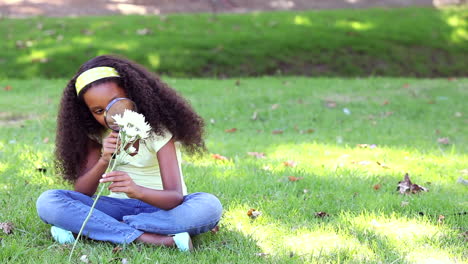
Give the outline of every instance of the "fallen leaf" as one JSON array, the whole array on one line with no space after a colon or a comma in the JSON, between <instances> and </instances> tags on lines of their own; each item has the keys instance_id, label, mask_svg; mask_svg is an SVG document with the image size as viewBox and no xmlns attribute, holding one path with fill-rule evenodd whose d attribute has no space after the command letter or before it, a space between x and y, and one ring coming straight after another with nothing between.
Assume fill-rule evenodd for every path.
<instances>
[{"instance_id":1,"label":"fallen leaf","mask_svg":"<svg viewBox=\"0 0 468 264\"><path fill-rule=\"evenodd\" d=\"M352 164L356 164L364 166L371 164L373 163L370 161L365 160L363 161L353 161L351 162Z\"/></svg>"},{"instance_id":2,"label":"fallen leaf","mask_svg":"<svg viewBox=\"0 0 468 264\"><path fill-rule=\"evenodd\" d=\"M438 220L438 224L443 224L443 222L445 218L445 216L443 215L439 215Z\"/></svg>"},{"instance_id":3,"label":"fallen leaf","mask_svg":"<svg viewBox=\"0 0 468 264\"><path fill-rule=\"evenodd\" d=\"M49 138L47 137L43 139L43 143L48 143L49 142Z\"/></svg>"},{"instance_id":4,"label":"fallen leaf","mask_svg":"<svg viewBox=\"0 0 468 264\"><path fill-rule=\"evenodd\" d=\"M283 164L284 166L289 167L295 167L297 166L297 162L293 161L284 161Z\"/></svg>"},{"instance_id":5,"label":"fallen leaf","mask_svg":"<svg viewBox=\"0 0 468 264\"><path fill-rule=\"evenodd\" d=\"M142 28L144 29L139 29L136 31L137 35L147 35L151 34L151 30L147 28Z\"/></svg>"},{"instance_id":6,"label":"fallen leaf","mask_svg":"<svg viewBox=\"0 0 468 264\"><path fill-rule=\"evenodd\" d=\"M299 130L299 133L302 134L310 134L315 132L315 130L313 129L309 129L305 130Z\"/></svg>"},{"instance_id":7,"label":"fallen leaf","mask_svg":"<svg viewBox=\"0 0 468 264\"><path fill-rule=\"evenodd\" d=\"M226 129L225 132L228 133L233 133L237 131L237 128L232 128L230 129Z\"/></svg>"},{"instance_id":8,"label":"fallen leaf","mask_svg":"<svg viewBox=\"0 0 468 264\"><path fill-rule=\"evenodd\" d=\"M288 176L288 180L292 182L295 182L303 179L303 177Z\"/></svg>"},{"instance_id":9,"label":"fallen leaf","mask_svg":"<svg viewBox=\"0 0 468 264\"><path fill-rule=\"evenodd\" d=\"M468 241L468 231L466 231L462 233L459 235L463 238L464 238L465 241Z\"/></svg>"},{"instance_id":10,"label":"fallen leaf","mask_svg":"<svg viewBox=\"0 0 468 264\"><path fill-rule=\"evenodd\" d=\"M320 218L328 217L329 215L328 213L320 211L321 212L317 212L313 215L315 215L315 217Z\"/></svg>"},{"instance_id":11,"label":"fallen leaf","mask_svg":"<svg viewBox=\"0 0 468 264\"><path fill-rule=\"evenodd\" d=\"M92 35L94 34L94 31L87 29L82 29L81 32L81 34L85 35L89 35L87 36Z\"/></svg>"},{"instance_id":12,"label":"fallen leaf","mask_svg":"<svg viewBox=\"0 0 468 264\"><path fill-rule=\"evenodd\" d=\"M403 88L409 88L410 85L407 83L406 82L403 86Z\"/></svg>"},{"instance_id":13,"label":"fallen leaf","mask_svg":"<svg viewBox=\"0 0 468 264\"><path fill-rule=\"evenodd\" d=\"M355 146L362 148L372 148L370 149L376 148L376 145L374 144L368 145L370 144L358 144Z\"/></svg>"},{"instance_id":14,"label":"fallen leaf","mask_svg":"<svg viewBox=\"0 0 468 264\"><path fill-rule=\"evenodd\" d=\"M235 84L236 86L240 86L241 82L240 84L240 80L236 80Z\"/></svg>"},{"instance_id":15,"label":"fallen leaf","mask_svg":"<svg viewBox=\"0 0 468 264\"><path fill-rule=\"evenodd\" d=\"M381 184L375 184L373 187L374 190L379 190L381 188Z\"/></svg>"},{"instance_id":16,"label":"fallen leaf","mask_svg":"<svg viewBox=\"0 0 468 264\"><path fill-rule=\"evenodd\" d=\"M419 185L412 183L409 177L408 173L406 173L403 181L401 181L398 183L397 190L398 191L402 194L409 194L413 193L414 194L423 191L428 191L428 189Z\"/></svg>"},{"instance_id":17,"label":"fallen leaf","mask_svg":"<svg viewBox=\"0 0 468 264\"><path fill-rule=\"evenodd\" d=\"M228 159L228 158L219 154L212 154L212 157L217 160L227 161Z\"/></svg>"},{"instance_id":18,"label":"fallen leaf","mask_svg":"<svg viewBox=\"0 0 468 264\"><path fill-rule=\"evenodd\" d=\"M387 164L381 163L377 161L376 163L381 167L385 169L389 169L391 168L386 165Z\"/></svg>"},{"instance_id":19,"label":"fallen leaf","mask_svg":"<svg viewBox=\"0 0 468 264\"><path fill-rule=\"evenodd\" d=\"M447 137L443 138L438 138L437 141L438 143L446 145L451 143L450 142L449 138L445 138Z\"/></svg>"},{"instance_id":20,"label":"fallen leaf","mask_svg":"<svg viewBox=\"0 0 468 264\"><path fill-rule=\"evenodd\" d=\"M381 104L384 105L388 105L390 103L388 102L390 101L386 100Z\"/></svg>"},{"instance_id":21,"label":"fallen leaf","mask_svg":"<svg viewBox=\"0 0 468 264\"><path fill-rule=\"evenodd\" d=\"M5 86L4 89L5 91L9 91L12 90L12 87L9 85Z\"/></svg>"},{"instance_id":22,"label":"fallen leaf","mask_svg":"<svg viewBox=\"0 0 468 264\"><path fill-rule=\"evenodd\" d=\"M253 111L255 112L253 113L251 119L253 120L257 120L258 116L258 112L257 111Z\"/></svg>"},{"instance_id":23,"label":"fallen leaf","mask_svg":"<svg viewBox=\"0 0 468 264\"><path fill-rule=\"evenodd\" d=\"M112 254L113 252L114 254L119 252L123 250L123 248L119 246L117 246L112 250Z\"/></svg>"},{"instance_id":24,"label":"fallen leaf","mask_svg":"<svg viewBox=\"0 0 468 264\"><path fill-rule=\"evenodd\" d=\"M256 210L257 209L250 208L252 209L248 210L247 214L250 218L255 219L262 214L261 212Z\"/></svg>"},{"instance_id":25,"label":"fallen leaf","mask_svg":"<svg viewBox=\"0 0 468 264\"><path fill-rule=\"evenodd\" d=\"M247 152L248 155L253 156L257 158L265 158L265 154L264 153L254 152Z\"/></svg>"},{"instance_id":26,"label":"fallen leaf","mask_svg":"<svg viewBox=\"0 0 468 264\"><path fill-rule=\"evenodd\" d=\"M273 104L271 107L272 110L274 110L278 108L279 106L279 104Z\"/></svg>"},{"instance_id":27,"label":"fallen leaf","mask_svg":"<svg viewBox=\"0 0 468 264\"><path fill-rule=\"evenodd\" d=\"M272 134L283 134L284 131L279 129L275 130L274 131L273 129Z\"/></svg>"},{"instance_id":28,"label":"fallen leaf","mask_svg":"<svg viewBox=\"0 0 468 264\"><path fill-rule=\"evenodd\" d=\"M330 101L328 100L326 101L325 102L325 106L328 108L335 108L337 105L338 104L334 101Z\"/></svg>"},{"instance_id":29,"label":"fallen leaf","mask_svg":"<svg viewBox=\"0 0 468 264\"><path fill-rule=\"evenodd\" d=\"M5 234L11 234L14 228L14 227L13 223L9 222L4 222L0 223L0 229L2 229Z\"/></svg>"}]
</instances>

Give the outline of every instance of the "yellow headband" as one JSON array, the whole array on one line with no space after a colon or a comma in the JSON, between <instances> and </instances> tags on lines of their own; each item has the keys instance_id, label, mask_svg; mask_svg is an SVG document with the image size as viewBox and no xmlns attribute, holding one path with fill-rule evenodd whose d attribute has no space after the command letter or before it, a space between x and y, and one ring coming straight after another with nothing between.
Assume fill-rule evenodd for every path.
<instances>
[{"instance_id":1,"label":"yellow headband","mask_svg":"<svg viewBox=\"0 0 468 264\"><path fill-rule=\"evenodd\" d=\"M77 94L78 95L81 90L87 85L95 81L103 78L112 77L121 77L118 73L114 68L110 67L97 67L88 70L80 74L76 80L75 86Z\"/></svg>"}]
</instances>

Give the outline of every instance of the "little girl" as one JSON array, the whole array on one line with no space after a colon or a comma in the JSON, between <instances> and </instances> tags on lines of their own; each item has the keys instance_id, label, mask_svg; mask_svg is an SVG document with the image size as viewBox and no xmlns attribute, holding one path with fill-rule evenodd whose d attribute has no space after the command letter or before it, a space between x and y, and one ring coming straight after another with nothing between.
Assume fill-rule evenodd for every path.
<instances>
[{"instance_id":1,"label":"little girl","mask_svg":"<svg viewBox=\"0 0 468 264\"><path fill-rule=\"evenodd\" d=\"M74 184L74 191L66 190L47 190L37 199L37 211L43 221L52 225L52 236L60 243L69 243L74 241L73 233L78 233L93 203L93 197L100 183L110 182L109 188L111 195L100 197L92 214L83 231L83 235L95 240L124 244L137 241L156 245L175 246L182 251L187 251L193 248L190 237L216 228L222 213L222 206L216 197L207 193L187 193L181 168L180 144L191 153L204 151L205 147L203 139L203 121L183 98L157 77L135 63L125 59L109 56L98 56L84 63L65 88L61 102L57 124L56 155L57 167L64 178ZM115 171L103 175L117 147L117 133L106 128L104 113L107 105L115 98L128 98L135 102L139 113L144 115L152 129L150 138L139 144L134 144L139 153L129 158L129 163L116 167Z\"/></svg>"}]
</instances>

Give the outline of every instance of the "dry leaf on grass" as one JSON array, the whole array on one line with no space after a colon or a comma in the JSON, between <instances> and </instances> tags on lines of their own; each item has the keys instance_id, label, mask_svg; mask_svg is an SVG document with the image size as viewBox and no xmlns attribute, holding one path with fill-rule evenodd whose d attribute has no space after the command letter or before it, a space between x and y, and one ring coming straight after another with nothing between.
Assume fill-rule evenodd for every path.
<instances>
[{"instance_id":1,"label":"dry leaf on grass","mask_svg":"<svg viewBox=\"0 0 468 264\"><path fill-rule=\"evenodd\" d=\"M398 184L397 191L398 191L402 194L414 194L423 191L428 191L428 189L419 185L412 183L409 177L408 173L406 173L405 176L404 180L399 182Z\"/></svg>"},{"instance_id":2,"label":"dry leaf on grass","mask_svg":"<svg viewBox=\"0 0 468 264\"><path fill-rule=\"evenodd\" d=\"M212 157L217 160L226 161L228 160L228 158L219 154L212 154Z\"/></svg>"},{"instance_id":3,"label":"dry leaf on grass","mask_svg":"<svg viewBox=\"0 0 468 264\"><path fill-rule=\"evenodd\" d=\"M258 112L256 111L255 110L251 117L252 120L257 120L258 116Z\"/></svg>"},{"instance_id":4,"label":"dry leaf on grass","mask_svg":"<svg viewBox=\"0 0 468 264\"><path fill-rule=\"evenodd\" d=\"M8 85L3 88L5 89L3 90L8 91L12 90L12 86Z\"/></svg>"},{"instance_id":5,"label":"dry leaf on grass","mask_svg":"<svg viewBox=\"0 0 468 264\"><path fill-rule=\"evenodd\" d=\"M375 184L373 187L374 190L379 190L381 188L381 184Z\"/></svg>"},{"instance_id":6,"label":"dry leaf on grass","mask_svg":"<svg viewBox=\"0 0 468 264\"><path fill-rule=\"evenodd\" d=\"M367 144L357 144L356 146L360 148L372 148L370 149L376 148L376 145L374 144L369 144L371 145Z\"/></svg>"},{"instance_id":7,"label":"dry leaf on grass","mask_svg":"<svg viewBox=\"0 0 468 264\"><path fill-rule=\"evenodd\" d=\"M450 144L450 142L449 138L445 138L447 137L443 138L438 138L437 141L438 143L446 145Z\"/></svg>"},{"instance_id":8,"label":"dry leaf on grass","mask_svg":"<svg viewBox=\"0 0 468 264\"><path fill-rule=\"evenodd\" d=\"M328 217L329 215L328 213L321 211L320 212L316 212L314 215L316 216L314 217L321 218Z\"/></svg>"},{"instance_id":9,"label":"dry leaf on grass","mask_svg":"<svg viewBox=\"0 0 468 264\"><path fill-rule=\"evenodd\" d=\"M275 130L274 131L273 129L272 134L283 134L284 131L279 129Z\"/></svg>"},{"instance_id":10,"label":"dry leaf on grass","mask_svg":"<svg viewBox=\"0 0 468 264\"><path fill-rule=\"evenodd\" d=\"M328 108L335 108L337 105L338 104L334 101L327 100L326 102L325 100L325 106Z\"/></svg>"},{"instance_id":11,"label":"dry leaf on grass","mask_svg":"<svg viewBox=\"0 0 468 264\"><path fill-rule=\"evenodd\" d=\"M385 169L389 169L389 168L386 164L382 163L381 163L377 161L376 163L381 167Z\"/></svg>"},{"instance_id":12,"label":"dry leaf on grass","mask_svg":"<svg viewBox=\"0 0 468 264\"><path fill-rule=\"evenodd\" d=\"M315 130L313 129L309 129L305 130L299 130L299 133L302 134L311 134L315 132Z\"/></svg>"},{"instance_id":13,"label":"dry leaf on grass","mask_svg":"<svg viewBox=\"0 0 468 264\"><path fill-rule=\"evenodd\" d=\"M262 214L261 212L256 210L257 209L250 208L252 209L248 210L247 214L250 218L255 219Z\"/></svg>"},{"instance_id":14,"label":"dry leaf on grass","mask_svg":"<svg viewBox=\"0 0 468 264\"><path fill-rule=\"evenodd\" d=\"M14 227L13 223L9 222L3 222L1 223L0 224L0 229L6 234L11 234L14 228Z\"/></svg>"},{"instance_id":15,"label":"dry leaf on grass","mask_svg":"<svg viewBox=\"0 0 468 264\"><path fill-rule=\"evenodd\" d=\"M303 179L303 177L288 176L288 180L292 182L295 182Z\"/></svg>"},{"instance_id":16,"label":"dry leaf on grass","mask_svg":"<svg viewBox=\"0 0 468 264\"><path fill-rule=\"evenodd\" d=\"M443 224L445 217L444 215L439 215L438 220L438 224Z\"/></svg>"},{"instance_id":17,"label":"dry leaf on grass","mask_svg":"<svg viewBox=\"0 0 468 264\"><path fill-rule=\"evenodd\" d=\"M297 162L293 161L284 161L283 164L284 166L289 167L295 167L297 166Z\"/></svg>"},{"instance_id":18,"label":"dry leaf on grass","mask_svg":"<svg viewBox=\"0 0 468 264\"><path fill-rule=\"evenodd\" d=\"M237 131L237 128L232 128L230 129L226 129L225 132L228 133L233 133Z\"/></svg>"},{"instance_id":19,"label":"dry leaf on grass","mask_svg":"<svg viewBox=\"0 0 468 264\"><path fill-rule=\"evenodd\" d=\"M265 154L264 153L254 152L247 152L248 155L253 156L257 158L265 158Z\"/></svg>"},{"instance_id":20,"label":"dry leaf on grass","mask_svg":"<svg viewBox=\"0 0 468 264\"><path fill-rule=\"evenodd\" d=\"M112 250L112 254L113 252L114 254L119 252L123 250L123 248L119 246L117 246Z\"/></svg>"}]
</instances>

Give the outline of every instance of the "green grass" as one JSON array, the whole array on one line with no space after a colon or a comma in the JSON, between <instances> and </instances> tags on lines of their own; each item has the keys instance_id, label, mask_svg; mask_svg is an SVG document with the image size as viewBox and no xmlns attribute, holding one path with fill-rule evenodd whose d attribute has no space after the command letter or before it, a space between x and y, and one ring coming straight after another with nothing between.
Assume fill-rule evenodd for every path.
<instances>
[{"instance_id":1,"label":"green grass","mask_svg":"<svg viewBox=\"0 0 468 264\"><path fill-rule=\"evenodd\" d=\"M210 14L171 15L162 17L154 16L117 16L64 18L0 19L0 69L0 79L13 78L69 78L83 62L97 55L110 53L121 54L143 64L150 69L159 73L178 77L197 76L220 77L231 76L292 75L325 76L410 76L415 77L468 76L468 7L443 9L421 8L341 10L329 10L294 12L270 12L246 14L223 14L214 19Z\"/></svg>"},{"instance_id":2,"label":"green grass","mask_svg":"<svg viewBox=\"0 0 468 264\"><path fill-rule=\"evenodd\" d=\"M88 255L91 263L121 263L121 257L132 263L427 263L468 263L467 246L468 216L456 214L468 211L467 196L468 187L456 182L459 177L468 178L467 105L468 79L442 80L392 79L388 78L350 79L269 78L256 79L224 80L194 79L168 79L169 83L187 97L207 122L207 144L210 152L201 158L185 157L183 168L189 192L204 191L217 195L225 207L218 234L206 233L194 239L196 251L188 256L175 250L139 245L128 245L122 252L112 253L114 245L84 240L79 244L74 259L77 264L81 255ZM0 222L12 222L16 226L12 235L0 234L0 260L9 263L65 263L71 248L53 243L49 232L49 226L41 222L35 213L35 201L41 192L53 188L71 188L54 175L52 167L55 119L60 94L66 80L1 80L0 87L11 86L11 91L0 90ZM394 191L406 171L415 183L428 187L430 192L404 196ZM251 207L263 212L261 216L252 221L246 214ZM250 156L246 152L264 152L266 157L261 159ZM228 157L228 161L214 160L210 154L218 154ZM322 219L313 216L321 210L330 216ZM376 144L377 148L361 148L356 144ZM296 161L296 167L284 167L284 161ZM437 139L448 137L451 144L439 144ZM296 182L289 182L287 176L304 177ZM337 107L327 107L326 101L334 101ZM446 216L442 223L437 222L440 214ZM235 133L225 133L230 128L238 128ZM272 134L272 130L282 130L283 134ZM314 129L314 133L299 133L309 129ZM262 258L254 253L269 253ZM343 112L344 107L350 111L349 116ZM381 167L376 162L384 163L388 168ZM381 186L377 191L373 188L377 183ZM256 120L251 119L256 111Z\"/></svg>"}]
</instances>

